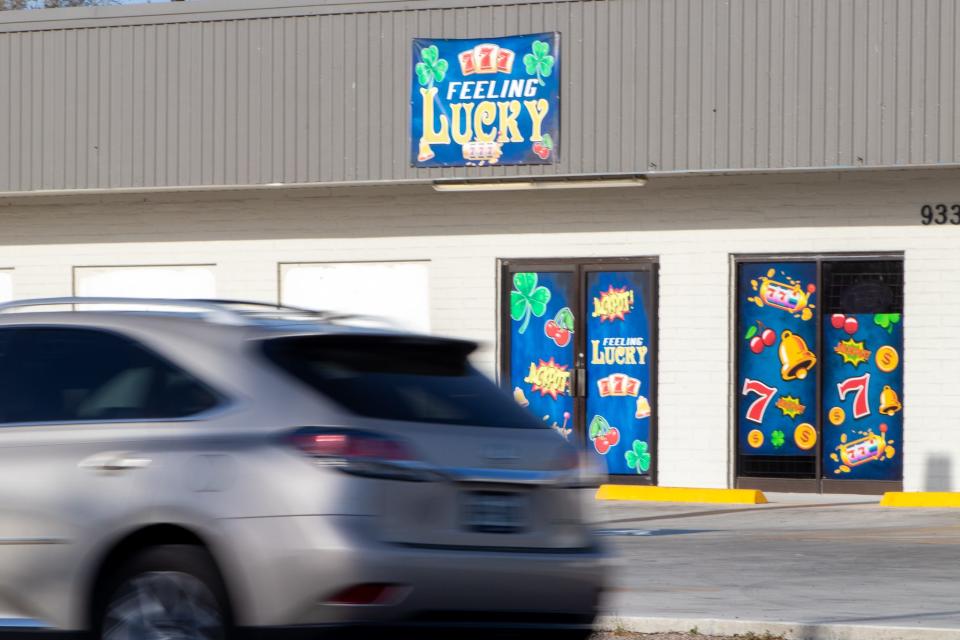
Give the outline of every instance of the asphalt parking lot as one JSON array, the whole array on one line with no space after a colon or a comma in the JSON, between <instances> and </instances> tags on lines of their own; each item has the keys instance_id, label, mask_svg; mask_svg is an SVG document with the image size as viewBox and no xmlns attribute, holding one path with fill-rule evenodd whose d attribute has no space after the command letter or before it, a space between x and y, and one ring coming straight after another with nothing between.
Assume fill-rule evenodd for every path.
<instances>
[{"instance_id":1,"label":"asphalt parking lot","mask_svg":"<svg viewBox=\"0 0 960 640\"><path fill-rule=\"evenodd\" d=\"M863 625L886 627L960 628L960 510L887 509L877 506L877 499L857 496L771 496L771 504L755 506L684 505L647 503L600 503L595 524L612 542L619 555L618 568L606 604L610 616L754 620L820 625Z\"/></svg>"}]
</instances>

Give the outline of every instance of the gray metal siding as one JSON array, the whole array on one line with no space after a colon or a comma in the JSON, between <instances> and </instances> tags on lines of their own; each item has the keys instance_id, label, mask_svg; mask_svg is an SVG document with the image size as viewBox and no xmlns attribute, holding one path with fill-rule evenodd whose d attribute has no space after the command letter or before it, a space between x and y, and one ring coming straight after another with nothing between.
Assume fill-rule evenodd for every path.
<instances>
[{"instance_id":1,"label":"gray metal siding","mask_svg":"<svg viewBox=\"0 0 960 640\"><path fill-rule=\"evenodd\" d=\"M329 3L271 10L205 12L169 9L74 10L46 22L0 17L0 119L0 191L54 189L412 180L438 177L846 167L960 163L960 4L954 0L495 0L482 7L433 2ZM409 167L410 40L415 37L474 37L553 30L561 32L561 162L551 167L423 170Z\"/></svg>"}]
</instances>

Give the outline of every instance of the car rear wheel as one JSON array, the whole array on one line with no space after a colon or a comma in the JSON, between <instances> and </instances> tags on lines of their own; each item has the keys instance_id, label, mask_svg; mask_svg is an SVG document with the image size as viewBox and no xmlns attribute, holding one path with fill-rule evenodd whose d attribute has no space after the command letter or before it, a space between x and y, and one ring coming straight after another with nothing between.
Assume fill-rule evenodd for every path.
<instances>
[{"instance_id":1,"label":"car rear wheel","mask_svg":"<svg viewBox=\"0 0 960 640\"><path fill-rule=\"evenodd\" d=\"M119 569L103 590L96 618L96 637L102 640L225 640L229 635L229 612L225 590L212 560L202 548L184 545L171 545L151 548L134 556Z\"/></svg>"}]
</instances>

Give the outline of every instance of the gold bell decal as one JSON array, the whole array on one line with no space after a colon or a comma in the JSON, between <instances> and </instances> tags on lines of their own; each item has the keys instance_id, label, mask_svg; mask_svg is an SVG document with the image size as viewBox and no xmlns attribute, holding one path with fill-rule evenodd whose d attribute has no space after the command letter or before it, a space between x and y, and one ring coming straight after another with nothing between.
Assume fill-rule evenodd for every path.
<instances>
[{"instance_id":1,"label":"gold bell decal","mask_svg":"<svg viewBox=\"0 0 960 640\"><path fill-rule=\"evenodd\" d=\"M779 357L782 365L781 372L783 380L805 379L808 373L815 365L817 361L815 354L810 350L802 337L786 329L781 335L781 340L779 348Z\"/></svg>"},{"instance_id":2,"label":"gold bell decal","mask_svg":"<svg viewBox=\"0 0 960 640\"><path fill-rule=\"evenodd\" d=\"M880 395L880 405L879 412L884 415L891 416L902 410L902 405L899 399L897 392L888 385L885 385Z\"/></svg>"}]
</instances>

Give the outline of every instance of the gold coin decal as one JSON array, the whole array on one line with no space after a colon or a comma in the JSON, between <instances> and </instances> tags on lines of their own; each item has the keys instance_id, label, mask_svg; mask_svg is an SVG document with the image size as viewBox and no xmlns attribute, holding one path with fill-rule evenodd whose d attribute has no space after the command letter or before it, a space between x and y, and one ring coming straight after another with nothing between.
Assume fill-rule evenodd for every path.
<instances>
[{"instance_id":1,"label":"gold coin decal","mask_svg":"<svg viewBox=\"0 0 960 640\"><path fill-rule=\"evenodd\" d=\"M838 426L844 423L845 417L845 411L840 407L833 407L828 414L828 418L833 425Z\"/></svg>"},{"instance_id":2,"label":"gold coin decal","mask_svg":"<svg viewBox=\"0 0 960 640\"><path fill-rule=\"evenodd\" d=\"M815 429L810 423L802 423L795 428L794 435L795 444L801 449L806 450L812 449L815 445L817 440L817 434Z\"/></svg>"},{"instance_id":3,"label":"gold coin decal","mask_svg":"<svg viewBox=\"0 0 960 640\"><path fill-rule=\"evenodd\" d=\"M749 445L754 448L758 448L762 446L764 441L764 436L762 432L756 429L752 429L748 434L747 440Z\"/></svg>"},{"instance_id":4,"label":"gold coin decal","mask_svg":"<svg viewBox=\"0 0 960 640\"><path fill-rule=\"evenodd\" d=\"M895 348L888 345L884 345L877 350L875 356L876 363L879 369L884 372L889 373L895 370L899 363L899 355Z\"/></svg>"}]
</instances>

